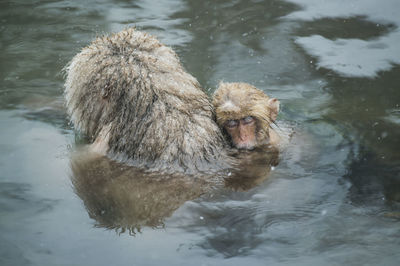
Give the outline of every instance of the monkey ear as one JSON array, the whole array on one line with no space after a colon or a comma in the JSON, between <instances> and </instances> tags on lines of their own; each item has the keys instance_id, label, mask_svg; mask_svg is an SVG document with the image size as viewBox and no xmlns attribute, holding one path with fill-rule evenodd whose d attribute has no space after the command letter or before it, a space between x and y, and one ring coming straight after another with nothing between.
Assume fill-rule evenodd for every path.
<instances>
[{"instance_id":1,"label":"monkey ear","mask_svg":"<svg viewBox=\"0 0 400 266\"><path fill-rule=\"evenodd\" d=\"M275 121L277 117L279 110L280 106L280 102L275 98L272 98L268 100L268 105L270 109L271 115L271 117L269 117L273 120L271 121Z\"/></svg>"}]
</instances>

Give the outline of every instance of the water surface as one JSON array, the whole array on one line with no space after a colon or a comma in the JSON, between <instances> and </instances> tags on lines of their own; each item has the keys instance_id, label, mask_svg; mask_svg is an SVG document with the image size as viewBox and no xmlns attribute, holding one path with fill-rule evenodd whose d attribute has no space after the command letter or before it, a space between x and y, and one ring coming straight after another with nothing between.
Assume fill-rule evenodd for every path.
<instances>
[{"instance_id":1,"label":"water surface","mask_svg":"<svg viewBox=\"0 0 400 266\"><path fill-rule=\"evenodd\" d=\"M0 77L2 81L0 87L0 265L331 265L398 265L400 242L400 61L398 1L355 0L351 1L283 0L259 1L255 0L215 1L175 0L149 1L16 1L5 0L0 3ZM296 135L277 166L271 167L261 160L254 170L265 174L263 179L249 178L245 183L230 179L224 184L173 176L166 183L156 177L149 182L142 173L104 159L90 158L89 164L73 154L81 145L81 139L68 122L63 103L63 68L72 57L95 37L106 32L117 31L132 25L153 34L176 51L187 70L211 93L221 80L249 82L280 100L283 108L278 119L296 126Z\"/></svg>"}]
</instances>

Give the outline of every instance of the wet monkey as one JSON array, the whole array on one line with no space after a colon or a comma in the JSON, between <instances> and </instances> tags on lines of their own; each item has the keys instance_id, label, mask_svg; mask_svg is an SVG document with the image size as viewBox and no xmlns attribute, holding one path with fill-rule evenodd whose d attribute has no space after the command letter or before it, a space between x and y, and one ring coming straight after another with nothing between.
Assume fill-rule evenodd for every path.
<instances>
[{"instance_id":1,"label":"wet monkey","mask_svg":"<svg viewBox=\"0 0 400 266\"><path fill-rule=\"evenodd\" d=\"M230 155L229 140L238 149L252 149L263 144L275 144L278 140L278 135L268 126L274 121L279 110L279 102L252 86L244 83L222 83L214 95L213 104L196 79L185 71L174 51L150 35L131 28L119 32L97 38L74 57L66 67L65 95L67 110L75 127L88 137L93 151L133 165L159 171L195 173L200 171L215 172L236 165L236 159Z\"/></svg>"},{"instance_id":2,"label":"wet monkey","mask_svg":"<svg viewBox=\"0 0 400 266\"><path fill-rule=\"evenodd\" d=\"M196 79L184 70L175 52L150 35L136 30L131 27L120 32L98 38L78 53L65 68L66 75L65 92L67 111L75 127L88 137L93 150L121 161L127 161L137 166L171 172L194 172L225 169L230 166L231 159L227 154L228 145L215 120L214 108L209 98Z\"/></svg>"},{"instance_id":3,"label":"wet monkey","mask_svg":"<svg viewBox=\"0 0 400 266\"><path fill-rule=\"evenodd\" d=\"M277 99L268 97L264 92L249 84L245 83L221 83L215 92L213 98L213 102L216 112L217 122L231 141L232 146L241 149L245 149L250 150L265 145L278 146L280 139L279 135L270 127L275 121L279 111L280 102Z\"/></svg>"}]
</instances>

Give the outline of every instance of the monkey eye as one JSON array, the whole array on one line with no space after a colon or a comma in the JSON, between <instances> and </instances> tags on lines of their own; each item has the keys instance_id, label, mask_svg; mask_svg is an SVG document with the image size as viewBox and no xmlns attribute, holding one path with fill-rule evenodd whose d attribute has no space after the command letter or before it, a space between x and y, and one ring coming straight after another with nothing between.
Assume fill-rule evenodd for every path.
<instances>
[{"instance_id":1,"label":"monkey eye","mask_svg":"<svg viewBox=\"0 0 400 266\"><path fill-rule=\"evenodd\" d=\"M253 122L254 120L255 119L251 116L248 116L244 118L241 120L245 123L243 124L248 124Z\"/></svg>"},{"instance_id":2,"label":"monkey eye","mask_svg":"<svg viewBox=\"0 0 400 266\"><path fill-rule=\"evenodd\" d=\"M237 120L228 120L225 125L227 126L225 127L232 128L237 127L239 123L239 121Z\"/></svg>"}]
</instances>

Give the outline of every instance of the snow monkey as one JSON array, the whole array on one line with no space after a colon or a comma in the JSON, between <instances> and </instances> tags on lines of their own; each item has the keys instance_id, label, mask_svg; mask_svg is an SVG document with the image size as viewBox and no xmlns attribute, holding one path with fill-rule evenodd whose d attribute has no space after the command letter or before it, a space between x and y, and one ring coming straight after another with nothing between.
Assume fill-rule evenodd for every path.
<instances>
[{"instance_id":1,"label":"snow monkey","mask_svg":"<svg viewBox=\"0 0 400 266\"><path fill-rule=\"evenodd\" d=\"M78 53L65 68L66 75L65 92L67 110L75 127L88 137L93 150L121 161L129 161L134 165L164 171L194 172L224 169L230 166L230 157L226 154L229 146L215 120L214 108L209 98L201 88L197 80L185 71L174 51L161 43L155 38L131 27L120 32L98 38Z\"/></svg>"},{"instance_id":2,"label":"snow monkey","mask_svg":"<svg viewBox=\"0 0 400 266\"><path fill-rule=\"evenodd\" d=\"M279 101L275 98L270 98L262 91L249 84L243 83L221 83L215 92L213 102L216 112L217 122L231 141L232 146L241 149L245 149L250 150L265 145L277 146L279 142L279 136L271 127L275 120L279 111Z\"/></svg>"},{"instance_id":3,"label":"snow monkey","mask_svg":"<svg viewBox=\"0 0 400 266\"><path fill-rule=\"evenodd\" d=\"M214 106L196 79L184 70L175 52L152 36L129 27L120 32L100 37L96 39L73 58L65 68L66 77L65 92L67 111L75 127L88 137L91 150L119 161L127 162L132 165L158 171L194 173L201 172L215 172L237 165L236 157L232 156L228 141L232 142L233 146L240 149L252 149L263 144L274 144L278 139L277 135L269 126L276 118L279 108L279 102L266 96L263 92L250 85L242 83L222 83L214 96Z\"/></svg>"}]
</instances>

